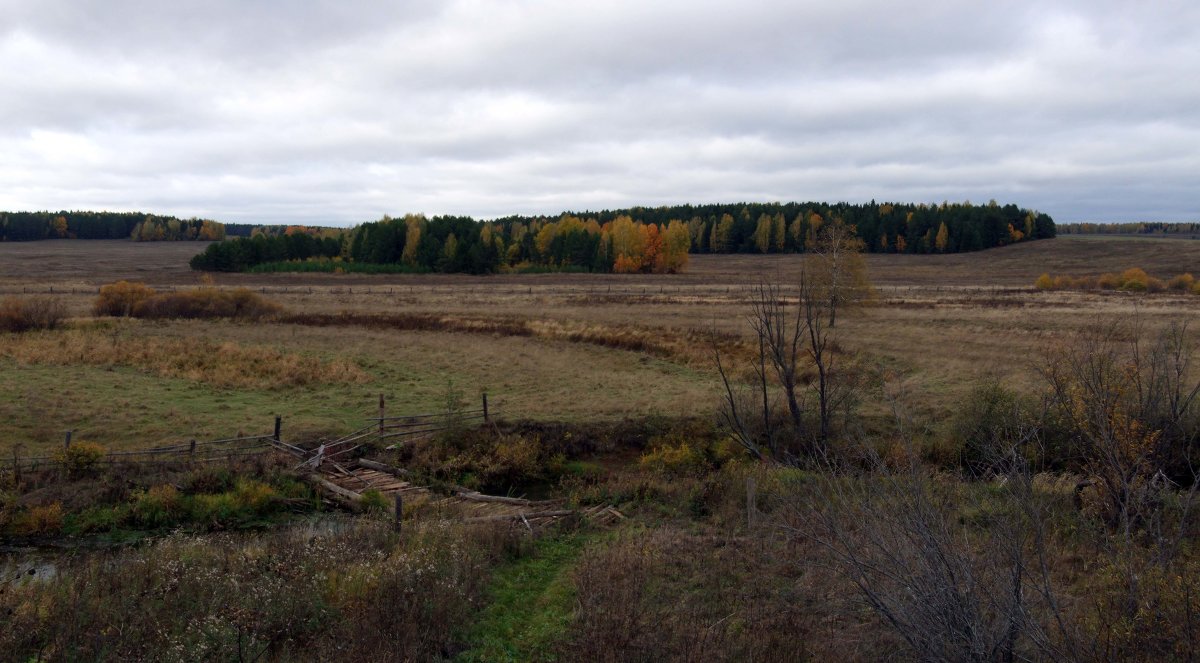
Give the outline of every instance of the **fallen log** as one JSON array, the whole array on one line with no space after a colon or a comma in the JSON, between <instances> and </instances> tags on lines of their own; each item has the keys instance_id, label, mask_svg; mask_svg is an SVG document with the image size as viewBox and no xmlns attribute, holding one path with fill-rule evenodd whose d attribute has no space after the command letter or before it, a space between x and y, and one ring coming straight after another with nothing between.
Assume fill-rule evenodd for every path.
<instances>
[{"instance_id":1,"label":"fallen log","mask_svg":"<svg viewBox=\"0 0 1200 663\"><path fill-rule=\"evenodd\" d=\"M378 462L365 459L357 459L358 466L387 473L407 479L412 477L412 473L404 469L390 466Z\"/></svg>"},{"instance_id":2,"label":"fallen log","mask_svg":"<svg viewBox=\"0 0 1200 663\"><path fill-rule=\"evenodd\" d=\"M359 494L341 487L314 474L305 474L304 479L326 493L336 502L347 508L357 512L362 510L362 496Z\"/></svg>"},{"instance_id":3,"label":"fallen log","mask_svg":"<svg viewBox=\"0 0 1200 663\"><path fill-rule=\"evenodd\" d=\"M460 490L456 492L456 496L462 499L470 501L509 504L523 506L527 506L536 503L527 499L487 495L469 490Z\"/></svg>"},{"instance_id":4,"label":"fallen log","mask_svg":"<svg viewBox=\"0 0 1200 663\"><path fill-rule=\"evenodd\" d=\"M509 520L519 520L566 516L574 514L575 510L555 510L531 513L520 513L501 515L476 517L461 519L463 523L491 522Z\"/></svg>"}]
</instances>

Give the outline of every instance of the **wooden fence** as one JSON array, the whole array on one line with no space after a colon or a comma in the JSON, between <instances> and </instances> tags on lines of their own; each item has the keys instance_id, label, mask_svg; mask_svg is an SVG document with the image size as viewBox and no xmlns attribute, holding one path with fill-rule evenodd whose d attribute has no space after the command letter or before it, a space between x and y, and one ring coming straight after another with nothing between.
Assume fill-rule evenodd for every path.
<instances>
[{"instance_id":1,"label":"wooden fence","mask_svg":"<svg viewBox=\"0 0 1200 663\"><path fill-rule=\"evenodd\" d=\"M0 468L30 470L68 466L79 462L107 464L132 463L141 464L189 462L208 462L233 459L237 457L260 454L280 447L281 443L270 435L259 435L200 441L192 440L188 442L141 449L106 452L94 459L85 459L81 456L72 456L69 444L62 452L50 455L22 456L15 448L11 457L0 459Z\"/></svg>"},{"instance_id":2,"label":"wooden fence","mask_svg":"<svg viewBox=\"0 0 1200 663\"><path fill-rule=\"evenodd\" d=\"M307 449L282 441L282 417L276 415L273 433L202 441L195 440L141 449L106 452L93 462L107 464L132 463L139 464L218 461L259 454L274 450L282 451L303 459L302 465L309 465L315 469L323 462L347 458L363 445L421 439L446 431L489 423L491 419L487 397L484 393L480 409L451 411L439 413L387 416L384 395L379 397L379 416L366 419L371 422L365 427L333 440L320 442L315 449ZM0 470L28 471L66 466L74 462L70 453L72 433L67 431L62 452L24 457L15 446L10 457L0 458Z\"/></svg>"}]
</instances>

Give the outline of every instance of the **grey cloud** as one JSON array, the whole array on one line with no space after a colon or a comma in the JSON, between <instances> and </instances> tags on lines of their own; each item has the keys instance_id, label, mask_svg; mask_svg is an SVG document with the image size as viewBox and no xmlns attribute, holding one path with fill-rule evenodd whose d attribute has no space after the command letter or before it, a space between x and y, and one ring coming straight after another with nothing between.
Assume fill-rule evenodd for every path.
<instances>
[{"instance_id":1,"label":"grey cloud","mask_svg":"<svg viewBox=\"0 0 1200 663\"><path fill-rule=\"evenodd\" d=\"M750 199L1005 200L1040 208L1060 219L1198 218L1195 173L1200 171L1200 89L1192 84L1200 61L1200 11L1189 3L929 1L897 5L874 0L841 2L442 2L73 2L12 0L0 6L0 90L0 208L108 207L206 215L233 221L349 223L406 211L494 215L630 205Z\"/></svg>"}]
</instances>

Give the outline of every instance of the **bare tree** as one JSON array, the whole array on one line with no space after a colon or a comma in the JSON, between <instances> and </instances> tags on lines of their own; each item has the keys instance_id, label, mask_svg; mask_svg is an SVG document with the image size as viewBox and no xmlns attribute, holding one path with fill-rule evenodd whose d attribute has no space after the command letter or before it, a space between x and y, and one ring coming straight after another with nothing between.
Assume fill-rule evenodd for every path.
<instances>
[{"instance_id":1,"label":"bare tree","mask_svg":"<svg viewBox=\"0 0 1200 663\"><path fill-rule=\"evenodd\" d=\"M761 457L761 447L766 446L773 458L780 455L779 441L782 436L793 440L806 439L812 442L809 454L822 453L827 447L836 413L850 408L856 400L859 384L853 372L843 369L829 321L831 301L802 269L795 297L788 297L780 284L764 281L749 290L750 309L748 323L755 336L757 351L751 367L755 377L755 407L759 413L752 420L747 398L739 395L714 338L714 361L725 389L722 418L739 442L757 457ZM817 418L815 432L807 429L801 392L806 387L811 390L816 406ZM787 409L786 423L776 421L772 395L778 389ZM810 367L815 376L806 384L803 377Z\"/></svg>"}]
</instances>

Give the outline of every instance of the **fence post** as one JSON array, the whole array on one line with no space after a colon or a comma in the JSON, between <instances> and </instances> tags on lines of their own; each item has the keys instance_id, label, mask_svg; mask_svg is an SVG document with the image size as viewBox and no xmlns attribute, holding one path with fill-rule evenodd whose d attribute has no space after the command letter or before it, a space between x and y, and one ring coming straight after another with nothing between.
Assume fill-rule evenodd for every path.
<instances>
[{"instance_id":1,"label":"fence post","mask_svg":"<svg viewBox=\"0 0 1200 663\"><path fill-rule=\"evenodd\" d=\"M191 439L190 444L189 452L190 456L194 457L197 445L197 441L195 439Z\"/></svg>"},{"instance_id":2,"label":"fence post","mask_svg":"<svg viewBox=\"0 0 1200 663\"><path fill-rule=\"evenodd\" d=\"M753 527L754 521L754 515L756 511L756 484L754 476L749 476L746 482L746 494L747 524L748 528Z\"/></svg>"},{"instance_id":3,"label":"fence post","mask_svg":"<svg viewBox=\"0 0 1200 663\"><path fill-rule=\"evenodd\" d=\"M23 446L21 443L16 443L13 448L13 455L14 489L19 492L21 483L21 467L19 457L19 453Z\"/></svg>"},{"instance_id":4,"label":"fence post","mask_svg":"<svg viewBox=\"0 0 1200 663\"><path fill-rule=\"evenodd\" d=\"M64 449L69 449L71 442L73 431L69 430L65 432Z\"/></svg>"},{"instance_id":5,"label":"fence post","mask_svg":"<svg viewBox=\"0 0 1200 663\"><path fill-rule=\"evenodd\" d=\"M403 504L403 499L401 493L399 492L394 494L394 528L396 533L400 533L402 528Z\"/></svg>"},{"instance_id":6,"label":"fence post","mask_svg":"<svg viewBox=\"0 0 1200 663\"><path fill-rule=\"evenodd\" d=\"M379 427L378 434L381 439L384 434L386 412L385 395L381 393L379 396Z\"/></svg>"},{"instance_id":7,"label":"fence post","mask_svg":"<svg viewBox=\"0 0 1200 663\"><path fill-rule=\"evenodd\" d=\"M282 418L281 415L276 415L274 423L274 432L273 436L276 442L281 442L281 422Z\"/></svg>"},{"instance_id":8,"label":"fence post","mask_svg":"<svg viewBox=\"0 0 1200 663\"><path fill-rule=\"evenodd\" d=\"M487 392L483 390L482 395L482 404L483 416L485 424L490 422L488 403L488 399Z\"/></svg>"}]
</instances>

